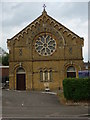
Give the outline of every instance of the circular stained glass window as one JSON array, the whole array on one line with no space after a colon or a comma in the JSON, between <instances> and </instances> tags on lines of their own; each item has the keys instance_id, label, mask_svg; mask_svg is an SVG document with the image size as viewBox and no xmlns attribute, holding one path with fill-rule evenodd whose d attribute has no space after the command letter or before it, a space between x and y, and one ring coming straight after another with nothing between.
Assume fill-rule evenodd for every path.
<instances>
[{"instance_id":1,"label":"circular stained glass window","mask_svg":"<svg viewBox=\"0 0 90 120\"><path fill-rule=\"evenodd\" d=\"M38 53L43 56L48 56L54 53L56 49L56 41L53 39L55 38L53 38L48 34L45 34L41 35L36 39L35 48Z\"/></svg>"}]
</instances>

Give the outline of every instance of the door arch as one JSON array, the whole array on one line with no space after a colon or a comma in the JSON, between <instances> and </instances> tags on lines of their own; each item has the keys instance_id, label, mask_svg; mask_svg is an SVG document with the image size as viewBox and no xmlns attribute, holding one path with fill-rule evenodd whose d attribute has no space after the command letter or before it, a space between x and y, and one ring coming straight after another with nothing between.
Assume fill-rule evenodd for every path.
<instances>
[{"instance_id":1,"label":"door arch","mask_svg":"<svg viewBox=\"0 0 90 120\"><path fill-rule=\"evenodd\" d=\"M76 71L74 66L69 66L67 69L67 78L76 78Z\"/></svg>"},{"instance_id":2,"label":"door arch","mask_svg":"<svg viewBox=\"0 0 90 120\"><path fill-rule=\"evenodd\" d=\"M26 74L25 70L21 67L17 69L16 74L16 89L19 90L26 90Z\"/></svg>"}]
</instances>

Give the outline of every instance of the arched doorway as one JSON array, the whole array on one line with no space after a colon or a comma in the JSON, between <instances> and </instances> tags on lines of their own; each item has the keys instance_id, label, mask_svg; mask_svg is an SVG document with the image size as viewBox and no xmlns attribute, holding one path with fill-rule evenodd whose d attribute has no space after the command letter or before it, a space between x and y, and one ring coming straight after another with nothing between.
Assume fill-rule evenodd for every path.
<instances>
[{"instance_id":1,"label":"arched doorway","mask_svg":"<svg viewBox=\"0 0 90 120\"><path fill-rule=\"evenodd\" d=\"M25 70L21 67L17 69L16 76L16 89L19 90L26 90L26 75Z\"/></svg>"},{"instance_id":2,"label":"arched doorway","mask_svg":"<svg viewBox=\"0 0 90 120\"><path fill-rule=\"evenodd\" d=\"M75 78L76 76L76 72L75 67L71 66L70 65L67 69L67 78Z\"/></svg>"}]
</instances>

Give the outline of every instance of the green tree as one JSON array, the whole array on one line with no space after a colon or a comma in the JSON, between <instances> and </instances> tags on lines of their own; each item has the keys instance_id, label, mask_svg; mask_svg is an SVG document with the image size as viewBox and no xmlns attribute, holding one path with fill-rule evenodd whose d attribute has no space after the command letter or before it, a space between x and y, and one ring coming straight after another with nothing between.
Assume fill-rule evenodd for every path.
<instances>
[{"instance_id":1,"label":"green tree","mask_svg":"<svg viewBox=\"0 0 90 120\"><path fill-rule=\"evenodd\" d=\"M9 64L9 54L7 52L5 56L2 56L2 65L8 66Z\"/></svg>"},{"instance_id":2,"label":"green tree","mask_svg":"<svg viewBox=\"0 0 90 120\"><path fill-rule=\"evenodd\" d=\"M0 64L2 64L2 57L0 55Z\"/></svg>"}]
</instances>

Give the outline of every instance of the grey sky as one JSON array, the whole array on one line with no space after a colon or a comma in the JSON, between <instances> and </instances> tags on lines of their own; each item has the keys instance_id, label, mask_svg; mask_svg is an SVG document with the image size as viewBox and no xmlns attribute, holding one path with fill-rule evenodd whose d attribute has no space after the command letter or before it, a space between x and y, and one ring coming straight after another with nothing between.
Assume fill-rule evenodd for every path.
<instances>
[{"instance_id":1,"label":"grey sky","mask_svg":"<svg viewBox=\"0 0 90 120\"><path fill-rule=\"evenodd\" d=\"M0 45L1 46L6 50L7 50L7 46L6 41L12 37L25 27L35 19L42 14L43 8L43 4L45 3L47 7L46 8L47 13L59 22L74 32L81 37L84 37L85 41L84 42L84 47L83 51L84 61L88 61L88 3L86 2L2 2L2 11L0 11L2 14L2 22L0 18L0 23L2 23L2 32L3 34L1 38L0 36L0 44L2 41L2 45ZM1 32L1 28L0 30Z\"/></svg>"}]
</instances>

